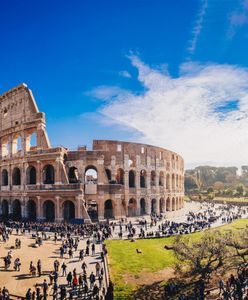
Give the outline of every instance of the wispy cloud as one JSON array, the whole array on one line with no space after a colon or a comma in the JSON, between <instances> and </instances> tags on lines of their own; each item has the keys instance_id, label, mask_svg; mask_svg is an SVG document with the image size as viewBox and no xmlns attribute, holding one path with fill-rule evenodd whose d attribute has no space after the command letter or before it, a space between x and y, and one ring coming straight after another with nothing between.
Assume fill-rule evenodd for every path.
<instances>
[{"instance_id":1,"label":"wispy cloud","mask_svg":"<svg viewBox=\"0 0 248 300\"><path fill-rule=\"evenodd\" d=\"M145 64L137 56L131 56L132 63L139 71L138 79L145 88L145 92L140 95L122 89L116 94L116 88L109 87L109 92L105 93L107 87L96 89L98 97L103 95L103 99L108 100L99 112L117 124L131 128L137 137L137 132L141 134L140 141L154 144L176 150L184 156L187 163L200 163L208 161L220 161L227 164L236 161L247 163L248 143L248 70L236 66L212 64L204 65L193 63L186 63L181 66L181 75L177 78L173 78L169 73L164 73Z\"/></svg>"},{"instance_id":2,"label":"wispy cloud","mask_svg":"<svg viewBox=\"0 0 248 300\"><path fill-rule=\"evenodd\" d=\"M204 19L208 5L208 0L202 0L201 2L201 6L198 14L197 15L196 19L192 32L192 37L189 43L188 51L190 55L194 54L196 48L197 42L202 30Z\"/></svg>"},{"instance_id":3,"label":"wispy cloud","mask_svg":"<svg viewBox=\"0 0 248 300\"><path fill-rule=\"evenodd\" d=\"M128 71L124 70L122 71L121 72L120 70L119 75L126 78L131 78L132 77L130 73Z\"/></svg>"},{"instance_id":4,"label":"wispy cloud","mask_svg":"<svg viewBox=\"0 0 248 300\"><path fill-rule=\"evenodd\" d=\"M248 0L241 0L243 1L239 1L239 7L230 13L229 20L230 26L229 26L227 34L229 39L231 39L236 35L238 28L239 28L247 24L248 24Z\"/></svg>"}]
</instances>

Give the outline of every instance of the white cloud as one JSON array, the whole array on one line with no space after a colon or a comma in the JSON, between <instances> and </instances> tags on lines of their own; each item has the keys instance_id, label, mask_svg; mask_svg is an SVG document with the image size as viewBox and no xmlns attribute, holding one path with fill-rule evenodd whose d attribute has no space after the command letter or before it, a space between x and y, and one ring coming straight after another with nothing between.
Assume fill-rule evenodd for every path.
<instances>
[{"instance_id":1,"label":"white cloud","mask_svg":"<svg viewBox=\"0 0 248 300\"><path fill-rule=\"evenodd\" d=\"M124 70L122 71L121 72L120 70L119 75L126 78L131 78L132 77L130 73L128 71Z\"/></svg>"},{"instance_id":2,"label":"white cloud","mask_svg":"<svg viewBox=\"0 0 248 300\"><path fill-rule=\"evenodd\" d=\"M236 66L215 64L203 65L191 63L183 64L179 78L173 78L167 73L163 73L146 65L135 56L131 56L132 63L139 71L138 79L144 86L146 91L141 95L136 94L121 89L117 92L116 87L107 89L107 94L105 86L101 92L101 87L95 90L98 96L103 95L104 100L108 100L100 112L111 121L129 128L133 129L137 136L138 131L141 135L140 141L160 146L174 150L183 155L188 164L197 164L207 162L220 162L224 164L243 163L248 164L248 70ZM238 106L235 110L224 113L219 109L234 100L238 100Z\"/></svg>"},{"instance_id":3,"label":"white cloud","mask_svg":"<svg viewBox=\"0 0 248 300\"><path fill-rule=\"evenodd\" d=\"M195 24L192 31L192 39L190 40L190 44L188 48L189 53L192 54L194 53L196 48L197 42L202 30L204 19L208 5L208 0L202 0L201 6L196 18Z\"/></svg>"},{"instance_id":4,"label":"white cloud","mask_svg":"<svg viewBox=\"0 0 248 300\"><path fill-rule=\"evenodd\" d=\"M239 28L247 24L248 24L248 0L241 0L243 1L238 1L239 3L239 7L230 14L229 19L230 25L227 32L229 39L231 39L236 35L238 28Z\"/></svg>"}]
</instances>

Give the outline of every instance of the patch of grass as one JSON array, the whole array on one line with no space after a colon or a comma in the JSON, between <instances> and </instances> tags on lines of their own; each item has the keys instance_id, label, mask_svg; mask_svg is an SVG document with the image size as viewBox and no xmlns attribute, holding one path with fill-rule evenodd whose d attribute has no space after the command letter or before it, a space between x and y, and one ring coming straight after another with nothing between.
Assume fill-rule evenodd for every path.
<instances>
[{"instance_id":1,"label":"patch of grass","mask_svg":"<svg viewBox=\"0 0 248 300\"><path fill-rule=\"evenodd\" d=\"M107 240L106 243L108 249L111 278L114 285L115 299L128 299L128 295L131 295L138 287L134 284L129 284L125 278L131 275L137 277L144 272L148 273L152 272L156 272L164 269L174 267L176 260L173 250L164 250L164 245L172 245L174 241L174 237L170 237L166 238L160 238L137 240L134 243L127 240ZM217 229L210 229L211 231L218 230L225 232L229 230L237 230L245 228L248 224L248 219L241 219L229 224L221 226ZM192 242L197 241L203 234L203 232L198 232L184 236L190 238ZM136 253L136 249L140 249L142 253Z\"/></svg>"}]
</instances>

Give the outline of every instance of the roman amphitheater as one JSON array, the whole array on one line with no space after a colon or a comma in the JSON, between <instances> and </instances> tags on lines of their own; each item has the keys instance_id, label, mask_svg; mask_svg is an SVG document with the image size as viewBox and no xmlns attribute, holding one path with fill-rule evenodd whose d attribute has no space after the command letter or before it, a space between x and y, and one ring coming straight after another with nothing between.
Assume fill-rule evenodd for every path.
<instances>
[{"instance_id":1,"label":"roman amphitheater","mask_svg":"<svg viewBox=\"0 0 248 300\"><path fill-rule=\"evenodd\" d=\"M51 147L45 125L45 114L39 111L31 91L25 84L21 84L0 96L0 107L1 111L0 128L1 147L0 160L1 187L0 196L0 214L2 219L11 218L15 220L26 219L33 220L85 222L131 216L147 215L152 213L174 215L183 208L184 184L184 163L182 157L171 151L161 148L148 145L121 141L94 140L92 150L88 150L84 147L79 147L75 152L63 147Z\"/></svg>"}]
</instances>

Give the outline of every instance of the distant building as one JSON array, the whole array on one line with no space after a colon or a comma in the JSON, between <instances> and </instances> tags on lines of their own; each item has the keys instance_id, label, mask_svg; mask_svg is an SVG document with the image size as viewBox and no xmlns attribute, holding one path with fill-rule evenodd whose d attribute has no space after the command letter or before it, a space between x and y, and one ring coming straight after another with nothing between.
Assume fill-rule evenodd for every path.
<instances>
[{"instance_id":1,"label":"distant building","mask_svg":"<svg viewBox=\"0 0 248 300\"><path fill-rule=\"evenodd\" d=\"M82 219L87 222L98 219L117 218L155 213L169 213L183 208L184 184L184 163L181 156L171 151L161 148L142 144L118 141L97 140L93 141L93 150L89 151L84 147L80 147L75 152L63 147L51 147L45 127L45 114L40 112L31 91L25 84L21 84L0 96L0 137L1 141L0 156L1 189L0 194L0 214L2 218L56 221L70 221L74 219Z\"/></svg>"}]
</instances>

